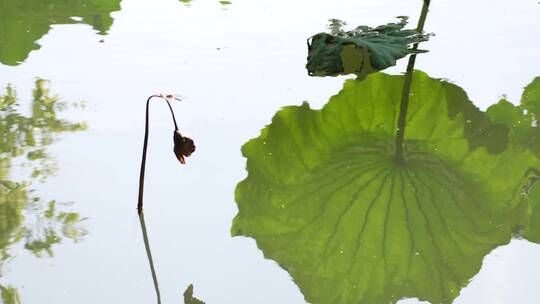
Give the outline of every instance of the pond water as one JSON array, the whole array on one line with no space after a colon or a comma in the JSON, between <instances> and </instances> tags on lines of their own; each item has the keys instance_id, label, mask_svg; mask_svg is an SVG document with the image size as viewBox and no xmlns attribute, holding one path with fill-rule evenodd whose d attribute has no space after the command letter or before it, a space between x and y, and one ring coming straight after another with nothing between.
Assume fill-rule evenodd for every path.
<instances>
[{"instance_id":1,"label":"pond water","mask_svg":"<svg viewBox=\"0 0 540 304\"><path fill-rule=\"evenodd\" d=\"M233 221L239 210L235 198L236 185L247 177L246 162L239 147L258 135L281 107L309 102L312 109L319 109L342 89L346 77L308 77L306 70L306 38L325 30L329 18L340 18L353 26L364 24L373 26L394 21L396 16L410 16L410 28L416 24L423 1L358 1L346 0L330 1L234 0L230 3L210 0L176 1L105 0L95 1L28 1L2 0L0 4L0 96L8 84L15 90L19 103L2 109L2 171L0 240L2 248L0 279L3 303L15 303L17 293L21 303L155 303L156 296L136 208L146 99L151 94L172 93L187 97L182 103L173 103L181 132L195 140L196 150L181 166L172 152L170 112L164 102L152 101L150 109L150 135L146 174L144 216L163 303L180 303L188 284L194 284L194 296L208 303L307 303L326 303L298 277L291 279L296 264L269 249L267 260L253 238L230 235ZM432 1L424 30L436 34L420 46L430 52L418 56L415 67L433 78L446 79L463 89L482 111L503 97L518 105L525 86L540 74L540 41L540 6L537 1L440 1ZM469 271L454 303L537 303L540 277L540 245L518 237L505 246L490 246L481 268ZM384 72L397 75L405 71L406 59ZM48 108L56 94L65 105L62 111ZM521 158L506 158L507 167L522 167ZM420 303L415 299L401 299L398 303Z\"/></svg>"}]
</instances>

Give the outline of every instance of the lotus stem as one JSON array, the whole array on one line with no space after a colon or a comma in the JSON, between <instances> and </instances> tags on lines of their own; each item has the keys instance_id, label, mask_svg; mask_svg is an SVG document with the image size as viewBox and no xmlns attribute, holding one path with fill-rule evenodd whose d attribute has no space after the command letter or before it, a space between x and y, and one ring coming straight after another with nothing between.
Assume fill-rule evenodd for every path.
<instances>
[{"instance_id":1,"label":"lotus stem","mask_svg":"<svg viewBox=\"0 0 540 304\"><path fill-rule=\"evenodd\" d=\"M397 162L402 163L404 162L403 153L403 146L406 124L406 119L409 102L409 99L414 67L416 58L416 54L411 54L407 65L404 83L402 92L399 116L398 121L395 145L395 158ZM430 0L424 0L421 13L416 30L420 33L423 31L430 3ZM417 50L419 43L415 43L412 47L413 50Z\"/></svg>"},{"instance_id":2,"label":"lotus stem","mask_svg":"<svg viewBox=\"0 0 540 304\"><path fill-rule=\"evenodd\" d=\"M140 170L139 189L137 209L139 215L141 215L143 211L143 199L144 185L144 181L146 162L147 149L149 133L149 104L151 99L157 97L165 99L171 113L174 125L176 132L178 128L173 109L169 101L169 97L170 98L180 101L180 99L169 96L170 95L166 96L154 94L149 97L146 102L145 126L145 130L143 148L141 164Z\"/></svg>"}]
</instances>

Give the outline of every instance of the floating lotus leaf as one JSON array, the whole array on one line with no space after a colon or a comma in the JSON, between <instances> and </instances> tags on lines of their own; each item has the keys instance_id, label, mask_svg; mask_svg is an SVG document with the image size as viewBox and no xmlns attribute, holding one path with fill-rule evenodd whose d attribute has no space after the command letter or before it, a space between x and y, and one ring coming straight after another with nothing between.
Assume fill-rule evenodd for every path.
<instances>
[{"instance_id":1,"label":"floating lotus leaf","mask_svg":"<svg viewBox=\"0 0 540 304\"><path fill-rule=\"evenodd\" d=\"M501 120L491 118L472 104L462 89L448 82L431 78L423 72L414 72L405 135L404 162L396 161L394 141L404 76L392 76L380 73L372 74L365 81L348 80L339 94L335 96L320 110L309 109L308 104L286 107L279 111L258 138L252 139L243 146L242 151L247 160L248 177L237 186L236 195L239 211L233 223L232 234L253 237L266 257L274 260L287 270L310 303L394 303L403 298L415 297L433 303L451 303L481 267L483 258L493 249L530 230L532 207L539 191L535 184L540 163L537 153L517 140L512 127Z\"/></svg>"},{"instance_id":2,"label":"floating lotus leaf","mask_svg":"<svg viewBox=\"0 0 540 304\"><path fill-rule=\"evenodd\" d=\"M504 99L492 106L486 111L491 120L503 123L509 127L511 134L516 146L520 146L527 149L540 158L540 125L538 120L540 113L540 77L537 77L525 88L520 105L516 106ZM536 187L529 193L530 215L529 224L523 234L525 238L533 242L540 243L540 191L540 187ZM539 171L531 169L528 173L531 179L531 183L536 181L540 175Z\"/></svg>"}]
</instances>

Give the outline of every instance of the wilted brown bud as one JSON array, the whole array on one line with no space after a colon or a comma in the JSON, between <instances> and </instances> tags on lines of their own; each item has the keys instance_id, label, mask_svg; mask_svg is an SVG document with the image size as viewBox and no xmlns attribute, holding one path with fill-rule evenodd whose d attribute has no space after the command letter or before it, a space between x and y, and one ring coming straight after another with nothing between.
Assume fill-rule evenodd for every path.
<instances>
[{"instance_id":1,"label":"wilted brown bud","mask_svg":"<svg viewBox=\"0 0 540 304\"><path fill-rule=\"evenodd\" d=\"M180 162L180 163L185 164L185 158L183 157L188 157L195 151L195 147L194 142L191 138L183 136L182 136L178 130L175 130L174 133L173 137L174 143L174 148L173 150L175 155Z\"/></svg>"}]
</instances>

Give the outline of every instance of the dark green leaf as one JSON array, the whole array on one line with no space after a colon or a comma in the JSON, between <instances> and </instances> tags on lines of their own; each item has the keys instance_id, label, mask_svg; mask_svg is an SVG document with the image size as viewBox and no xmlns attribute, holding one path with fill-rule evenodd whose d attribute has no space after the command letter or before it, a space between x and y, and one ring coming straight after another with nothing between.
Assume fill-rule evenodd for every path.
<instances>
[{"instance_id":1,"label":"dark green leaf","mask_svg":"<svg viewBox=\"0 0 540 304\"><path fill-rule=\"evenodd\" d=\"M427 40L428 36L413 30L405 30L404 28L407 23L407 17L400 17L400 23L391 23L374 28L366 26L360 26L350 31L343 31L342 26L346 23L333 18L330 25L331 33L320 33L308 38L308 61L306 67L310 76L331 76L355 74L362 78L371 73L385 69L396 64L396 60L412 53L420 52L411 48L412 44Z\"/></svg>"}]
</instances>

